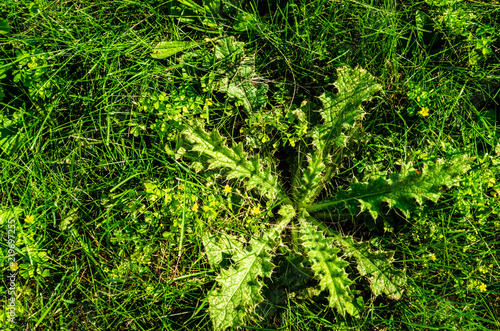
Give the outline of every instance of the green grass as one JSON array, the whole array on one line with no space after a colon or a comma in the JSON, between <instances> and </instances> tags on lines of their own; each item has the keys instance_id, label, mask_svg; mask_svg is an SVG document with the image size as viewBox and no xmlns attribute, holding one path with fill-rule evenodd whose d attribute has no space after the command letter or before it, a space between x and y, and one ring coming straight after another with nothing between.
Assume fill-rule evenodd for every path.
<instances>
[{"instance_id":1,"label":"green grass","mask_svg":"<svg viewBox=\"0 0 500 331\"><path fill-rule=\"evenodd\" d=\"M207 262L201 237L205 230L254 235L271 208L235 180L228 181L219 171L195 171L187 158L167 152L184 144L174 121L163 121L168 112L195 104L205 105L209 97L214 103L201 111L210 124L235 141L245 141L250 149L274 151L277 140L289 147L285 115L305 101L316 106L323 91L334 91L336 67L362 67L379 79L384 92L365 106L367 114L363 127L370 137L345 159L327 191L371 171L396 172L403 162L413 161L417 168L430 159L465 152L477 159L460 187L447 191L439 202L418 206L408 219L391 210L374 224L364 213L354 219L326 220L335 228L378 247L396 251L397 267L407 269L408 285L400 301L371 296L363 279L357 285L368 307L359 320L345 318L328 308L326 300L302 300L287 293L267 308L273 312L268 319L249 325L248 329L309 330L345 329L362 330L492 330L500 328L500 199L500 174L499 91L490 92L489 101L479 109L465 106L475 92L486 89L484 81L500 82L500 5L491 1L467 2L440 7L421 1L242 1L238 7L224 0L224 15L207 16L177 1L2 1L0 15L13 30L0 36L0 85L5 95L0 102L0 208L2 265L0 321L1 329L88 330L211 330L206 296L213 286L216 274ZM245 43L246 53L255 56L255 71L269 86L266 119L251 125L249 131L240 131L248 122L241 108L224 93L203 89L200 81L219 65L195 59L180 64L181 53L158 61L149 55L158 42L173 40L196 41L230 35ZM6 311L8 296L7 222L16 219L17 278L16 324L8 324ZM474 15L443 27L435 26L441 11L450 10ZM140 107L162 92L169 96L162 115L154 106ZM30 68L15 52L37 55L36 68ZM481 37L486 38L489 55L474 49ZM212 41L193 49L205 54L213 49ZM419 26L416 11L425 12L429 19ZM287 164L287 154L277 154L282 166ZM429 108L429 116L418 115L423 106ZM263 131L271 141L261 143ZM223 191L226 184L232 187L232 193ZM162 132L157 123L167 123ZM252 144L244 138L256 136Z\"/></svg>"}]
</instances>

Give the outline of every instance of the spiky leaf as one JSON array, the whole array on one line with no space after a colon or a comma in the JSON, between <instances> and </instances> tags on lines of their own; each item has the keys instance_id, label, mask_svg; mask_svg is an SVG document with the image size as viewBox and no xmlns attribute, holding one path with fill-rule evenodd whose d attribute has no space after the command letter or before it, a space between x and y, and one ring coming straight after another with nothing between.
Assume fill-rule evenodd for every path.
<instances>
[{"instance_id":1,"label":"spiky leaf","mask_svg":"<svg viewBox=\"0 0 500 331\"><path fill-rule=\"evenodd\" d=\"M309 163L307 168L303 172L303 176L299 180L298 185L297 183L296 198L299 206L303 206L307 205L311 203L315 197L316 189L320 186L320 182L322 178L323 171L325 170L326 166L323 162L323 156L321 151L316 151L312 156L308 158Z\"/></svg>"},{"instance_id":2,"label":"spiky leaf","mask_svg":"<svg viewBox=\"0 0 500 331\"><path fill-rule=\"evenodd\" d=\"M318 231L305 217L299 217L301 238L303 241L303 245L312 264L312 268L319 281L319 284L322 290L328 290L329 293L328 298L330 307L335 307L343 316L347 311L351 316L359 317L359 309L353 295L353 293L348 287L353 284L344 268L350 264L337 256L339 249L333 246L331 238L325 238L322 231Z\"/></svg>"},{"instance_id":3,"label":"spiky leaf","mask_svg":"<svg viewBox=\"0 0 500 331\"><path fill-rule=\"evenodd\" d=\"M210 306L209 311L215 330L224 330L229 327L236 327L242 325L245 317L252 313L254 309L263 299L261 292L263 285L262 278L271 276L274 266L271 262L271 256L270 252L278 246L280 234L284 227L285 223L281 223L263 234L262 238L254 238L250 241L248 250L237 251L233 259L237 262L233 267L223 270L216 279L220 287L210 293L208 298Z\"/></svg>"},{"instance_id":4,"label":"spiky leaf","mask_svg":"<svg viewBox=\"0 0 500 331\"><path fill-rule=\"evenodd\" d=\"M392 265L394 252L386 251L373 251L369 249L369 243L355 243L352 237L343 237L338 234L335 238L344 248L346 252L353 255L357 261L357 268L362 276L367 276L369 280L371 290L375 296L381 295L383 293L396 300L400 299L406 284L406 275L404 270L398 270Z\"/></svg>"},{"instance_id":5,"label":"spiky leaf","mask_svg":"<svg viewBox=\"0 0 500 331\"><path fill-rule=\"evenodd\" d=\"M313 143L318 149L322 149L326 146L333 144L337 146L344 147L352 134L352 130L365 114L361 105L362 102L371 100L374 94L381 89L381 85L377 84L374 77L369 74L366 70L359 68L352 69L347 67L337 69L338 78L335 84L338 90L337 94L327 92L319 97L323 104L323 108L320 112L324 122L323 124L318 126L312 131Z\"/></svg>"},{"instance_id":6,"label":"spiky leaf","mask_svg":"<svg viewBox=\"0 0 500 331\"><path fill-rule=\"evenodd\" d=\"M321 191L323 184L330 180L333 174L332 169L326 169L333 152L346 146L354 134L364 115L363 109L361 105L362 102L371 100L373 95L381 89L380 85L376 84L375 79L365 70L359 68L351 69L347 67L337 69L338 78L335 84L338 89L338 94L326 92L319 97L323 104L323 109L319 110L324 122L317 126L310 133L315 149L308 159L309 163L307 168L303 171L302 178L298 179L296 198L300 206L310 204Z\"/></svg>"},{"instance_id":7,"label":"spiky leaf","mask_svg":"<svg viewBox=\"0 0 500 331\"><path fill-rule=\"evenodd\" d=\"M234 37L226 37L218 40L215 50L216 60L236 60L236 57L242 56L244 53L244 43L236 41Z\"/></svg>"},{"instance_id":8,"label":"spiky leaf","mask_svg":"<svg viewBox=\"0 0 500 331\"><path fill-rule=\"evenodd\" d=\"M348 104L355 105L364 101L368 101L372 99L373 95L382 89L381 85L377 84L374 77L364 69L357 67L353 69L347 67L343 67L336 70L338 77L335 84L338 90L339 100L342 105L346 105Z\"/></svg>"},{"instance_id":9,"label":"spiky leaf","mask_svg":"<svg viewBox=\"0 0 500 331\"><path fill-rule=\"evenodd\" d=\"M343 248L346 255L355 257L357 261L357 268L362 276L367 276L373 293L377 296L383 293L394 299L400 299L405 287L407 278L404 270L398 270L392 265L394 253L385 251L372 251L367 243L355 243L352 237L345 237L322 223L311 217L309 219L313 225L322 230L334 239L337 244Z\"/></svg>"},{"instance_id":10,"label":"spiky leaf","mask_svg":"<svg viewBox=\"0 0 500 331\"><path fill-rule=\"evenodd\" d=\"M213 269L216 267L223 261L224 255L232 256L239 252L243 251L243 246L241 242L235 237L224 233L215 235L205 232L202 238L208 260Z\"/></svg>"},{"instance_id":11,"label":"spiky leaf","mask_svg":"<svg viewBox=\"0 0 500 331\"><path fill-rule=\"evenodd\" d=\"M296 212L292 205L287 204L283 204L280 208L278 212L278 214L282 216L283 218L280 224L282 223L284 225L288 224L296 215Z\"/></svg>"},{"instance_id":12,"label":"spiky leaf","mask_svg":"<svg viewBox=\"0 0 500 331\"><path fill-rule=\"evenodd\" d=\"M342 198L316 204L307 208L308 212L324 209L340 203L346 203L354 199L358 201L360 205L361 211L368 210L375 220L381 212L382 203L387 203L390 208L396 208L403 212L408 218L415 200L419 204L423 203L424 199L430 200L436 202L440 196L439 188L443 186L452 187L460 184L461 176L468 170L473 158L463 155L453 158L449 163L442 159L438 159L434 165L424 165L422 171L416 171L409 164L403 166L400 173L394 174L387 179L382 177L363 183L355 183L351 185L350 190L347 194L342 193Z\"/></svg>"},{"instance_id":13,"label":"spiky leaf","mask_svg":"<svg viewBox=\"0 0 500 331\"><path fill-rule=\"evenodd\" d=\"M242 144L230 148L225 145L225 139L221 137L217 130L214 130L209 134L204 130L201 124L194 123L190 126L187 125L183 133L194 145L192 150L200 152L210 157L209 162L209 169L221 168L225 168L229 169L228 178L248 179L247 184L249 189L254 188L258 189L261 194L272 200L278 197L285 201L289 200L278 182L278 177L272 173L268 165L261 163L258 156L249 157L243 150Z\"/></svg>"},{"instance_id":14,"label":"spiky leaf","mask_svg":"<svg viewBox=\"0 0 500 331\"><path fill-rule=\"evenodd\" d=\"M221 79L219 85L219 91L227 93L230 98L234 98L241 101L246 111L250 113L258 110L267 103L267 95L268 85L260 82L255 69L255 58L253 55L249 56L244 55L242 42L236 42L233 37L226 37L219 40L215 49L216 59L226 61L226 65L222 71L220 71Z\"/></svg>"}]
</instances>

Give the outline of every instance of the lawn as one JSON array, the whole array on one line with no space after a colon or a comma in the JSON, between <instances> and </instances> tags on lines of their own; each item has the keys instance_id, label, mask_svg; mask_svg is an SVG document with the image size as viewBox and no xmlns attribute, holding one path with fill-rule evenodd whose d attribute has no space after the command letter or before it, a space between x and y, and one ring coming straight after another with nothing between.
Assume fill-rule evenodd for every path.
<instances>
[{"instance_id":1,"label":"lawn","mask_svg":"<svg viewBox=\"0 0 500 331\"><path fill-rule=\"evenodd\" d=\"M497 1L415 0L293 0L49 1L3 0L0 6L0 168L1 285L0 330L500 330L500 5Z\"/></svg>"}]
</instances>

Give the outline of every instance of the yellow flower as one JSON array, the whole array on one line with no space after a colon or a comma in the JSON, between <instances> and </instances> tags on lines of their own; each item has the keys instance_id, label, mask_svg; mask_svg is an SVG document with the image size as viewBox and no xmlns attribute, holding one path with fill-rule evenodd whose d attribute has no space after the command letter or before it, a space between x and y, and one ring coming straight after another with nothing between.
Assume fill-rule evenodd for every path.
<instances>
[{"instance_id":1,"label":"yellow flower","mask_svg":"<svg viewBox=\"0 0 500 331\"><path fill-rule=\"evenodd\" d=\"M194 212L198 211L199 207L197 203L194 203L193 207L192 205L192 209Z\"/></svg>"},{"instance_id":2,"label":"yellow flower","mask_svg":"<svg viewBox=\"0 0 500 331\"><path fill-rule=\"evenodd\" d=\"M15 271L16 270L20 269L19 268L17 263L11 263L10 265L10 269Z\"/></svg>"},{"instance_id":3,"label":"yellow flower","mask_svg":"<svg viewBox=\"0 0 500 331\"><path fill-rule=\"evenodd\" d=\"M32 223L34 220L34 216L30 215L28 215L27 217L26 215L25 222L28 223Z\"/></svg>"},{"instance_id":4,"label":"yellow flower","mask_svg":"<svg viewBox=\"0 0 500 331\"><path fill-rule=\"evenodd\" d=\"M206 105L209 106L213 105L212 100L212 98L208 98L207 100L206 98Z\"/></svg>"},{"instance_id":5,"label":"yellow flower","mask_svg":"<svg viewBox=\"0 0 500 331\"><path fill-rule=\"evenodd\" d=\"M425 107L423 107L419 113L420 115L424 117L429 116L429 108Z\"/></svg>"},{"instance_id":6,"label":"yellow flower","mask_svg":"<svg viewBox=\"0 0 500 331\"><path fill-rule=\"evenodd\" d=\"M479 286L479 288L481 292L485 292L487 288L487 285L482 282L481 283Z\"/></svg>"},{"instance_id":7,"label":"yellow flower","mask_svg":"<svg viewBox=\"0 0 500 331\"><path fill-rule=\"evenodd\" d=\"M252 212L254 215L259 214L261 210L260 209L259 207L254 207L252 210Z\"/></svg>"},{"instance_id":8,"label":"yellow flower","mask_svg":"<svg viewBox=\"0 0 500 331\"><path fill-rule=\"evenodd\" d=\"M232 189L229 185L226 184L225 188L224 189L225 193L231 193Z\"/></svg>"},{"instance_id":9,"label":"yellow flower","mask_svg":"<svg viewBox=\"0 0 500 331\"><path fill-rule=\"evenodd\" d=\"M436 261L437 259L435 255L434 254L430 254L430 256L432 260L432 261Z\"/></svg>"}]
</instances>

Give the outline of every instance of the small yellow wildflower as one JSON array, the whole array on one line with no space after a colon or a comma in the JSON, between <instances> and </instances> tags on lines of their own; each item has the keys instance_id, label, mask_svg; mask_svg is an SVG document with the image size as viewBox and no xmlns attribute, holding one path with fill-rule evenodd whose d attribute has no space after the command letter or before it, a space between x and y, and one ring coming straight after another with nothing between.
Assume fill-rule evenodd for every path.
<instances>
[{"instance_id":1,"label":"small yellow wildflower","mask_svg":"<svg viewBox=\"0 0 500 331\"><path fill-rule=\"evenodd\" d=\"M181 184L177 187L182 190L185 188L184 184Z\"/></svg>"},{"instance_id":2,"label":"small yellow wildflower","mask_svg":"<svg viewBox=\"0 0 500 331\"><path fill-rule=\"evenodd\" d=\"M34 220L34 216L30 215L28 215L27 217L26 215L25 222L28 223L32 223Z\"/></svg>"},{"instance_id":3,"label":"small yellow wildflower","mask_svg":"<svg viewBox=\"0 0 500 331\"><path fill-rule=\"evenodd\" d=\"M11 263L10 265L10 269L13 270L18 270L19 268L17 263Z\"/></svg>"},{"instance_id":4,"label":"small yellow wildflower","mask_svg":"<svg viewBox=\"0 0 500 331\"><path fill-rule=\"evenodd\" d=\"M229 185L226 184L225 188L224 189L225 193L231 193L232 189Z\"/></svg>"},{"instance_id":5,"label":"small yellow wildflower","mask_svg":"<svg viewBox=\"0 0 500 331\"><path fill-rule=\"evenodd\" d=\"M481 292L485 292L487 288L487 285L482 282L481 283L479 286L479 288Z\"/></svg>"},{"instance_id":6,"label":"small yellow wildflower","mask_svg":"<svg viewBox=\"0 0 500 331\"><path fill-rule=\"evenodd\" d=\"M432 260L432 261L436 261L437 259L435 255L433 254L430 255L430 256Z\"/></svg>"},{"instance_id":7,"label":"small yellow wildflower","mask_svg":"<svg viewBox=\"0 0 500 331\"><path fill-rule=\"evenodd\" d=\"M478 267L478 269L480 272L484 274L488 272L488 268L484 266L482 266L482 265Z\"/></svg>"},{"instance_id":8,"label":"small yellow wildflower","mask_svg":"<svg viewBox=\"0 0 500 331\"><path fill-rule=\"evenodd\" d=\"M252 212L254 215L259 214L261 210L260 209L259 207L254 207L252 210Z\"/></svg>"},{"instance_id":9,"label":"small yellow wildflower","mask_svg":"<svg viewBox=\"0 0 500 331\"><path fill-rule=\"evenodd\" d=\"M197 205L196 201L192 207L192 210L195 212L197 212L199 208L198 203Z\"/></svg>"},{"instance_id":10,"label":"small yellow wildflower","mask_svg":"<svg viewBox=\"0 0 500 331\"><path fill-rule=\"evenodd\" d=\"M420 115L424 117L429 116L429 108L425 107L423 107L419 113Z\"/></svg>"},{"instance_id":11,"label":"small yellow wildflower","mask_svg":"<svg viewBox=\"0 0 500 331\"><path fill-rule=\"evenodd\" d=\"M207 100L206 98L206 105L209 106L213 105L212 100L212 98L208 98Z\"/></svg>"}]
</instances>

